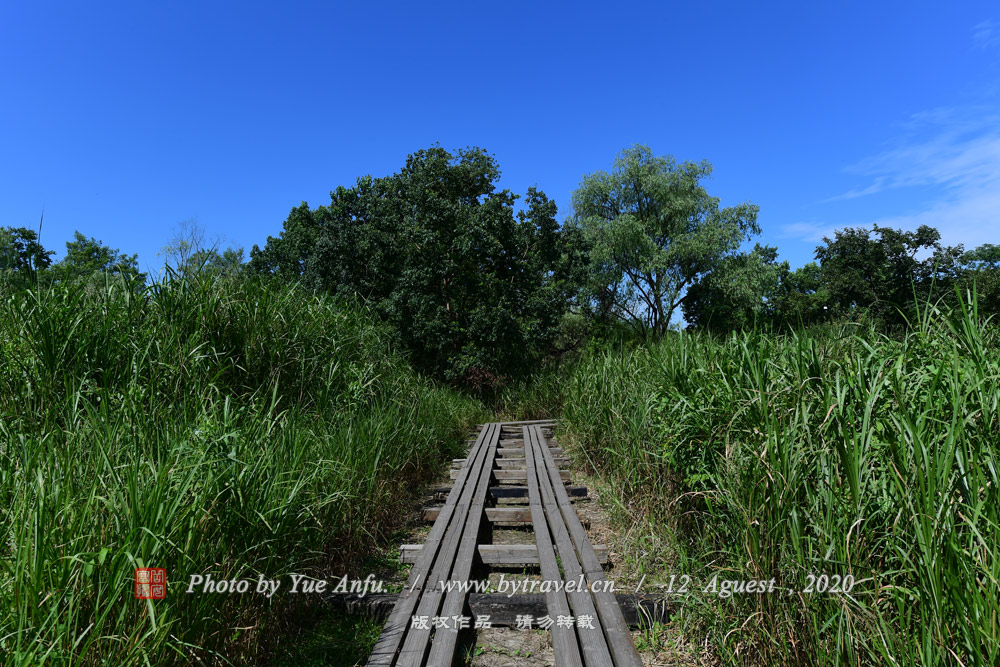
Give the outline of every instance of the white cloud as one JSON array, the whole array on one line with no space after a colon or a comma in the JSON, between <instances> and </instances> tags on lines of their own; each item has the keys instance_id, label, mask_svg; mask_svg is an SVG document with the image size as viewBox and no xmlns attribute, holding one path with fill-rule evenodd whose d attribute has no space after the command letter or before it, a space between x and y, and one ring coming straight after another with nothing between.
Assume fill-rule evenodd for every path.
<instances>
[{"instance_id":1,"label":"white cloud","mask_svg":"<svg viewBox=\"0 0 1000 667\"><path fill-rule=\"evenodd\" d=\"M825 203L844 200L853 199L876 193L882 191L886 186L886 179L883 177L879 177L870 185L856 188L842 194L822 200L820 203Z\"/></svg>"},{"instance_id":2,"label":"white cloud","mask_svg":"<svg viewBox=\"0 0 1000 667\"><path fill-rule=\"evenodd\" d=\"M781 226L781 236L789 238L794 238L806 242L814 242L818 244L822 241L823 237L833 237L837 227L833 227L826 223L798 222ZM852 225L843 225L840 227L850 226Z\"/></svg>"},{"instance_id":3,"label":"white cloud","mask_svg":"<svg viewBox=\"0 0 1000 667\"><path fill-rule=\"evenodd\" d=\"M982 50L986 50L995 46L1000 45L1000 22L992 20L986 20L973 27L973 44L978 48Z\"/></svg>"},{"instance_id":4,"label":"white cloud","mask_svg":"<svg viewBox=\"0 0 1000 667\"><path fill-rule=\"evenodd\" d=\"M907 132L895 147L867 158L849 168L849 172L868 177L871 181L826 202L871 196L892 189L914 189L921 199L931 201L923 210L897 215L887 215L856 223L866 226L873 224L911 230L924 223L941 231L943 244L961 244L971 247L987 242L1000 243L1000 115L982 108L940 109L915 115L907 126Z\"/></svg>"}]
</instances>

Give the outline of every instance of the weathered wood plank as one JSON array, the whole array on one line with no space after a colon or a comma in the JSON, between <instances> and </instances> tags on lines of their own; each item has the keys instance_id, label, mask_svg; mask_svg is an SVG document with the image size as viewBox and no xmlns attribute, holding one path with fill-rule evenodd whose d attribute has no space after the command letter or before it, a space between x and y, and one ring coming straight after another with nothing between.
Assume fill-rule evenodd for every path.
<instances>
[{"instance_id":1,"label":"weathered wood plank","mask_svg":"<svg viewBox=\"0 0 1000 667\"><path fill-rule=\"evenodd\" d=\"M568 493L555 471L555 467L551 460L552 456L547 447L539 447L540 452L549 464L548 471L551 484L559 510L562 515L584 572L590 584L606 581L603 570L576 512L572 507ZM592 593L597 612L616 666L641 667L642 663L636 651L630 634L621 611L612 593L600 590Z\"/></svg>"},{"instance_id":2,"label":"weathered wood plank","mask_svg":"<svg viewBox=\"0 0 1000 667\"><path fill-rule=\"evenodd\" d=\"M546 521L539 491L537 473L537 463L529 438L528 428L524 427L526 460L527 469L531 474L526 477L529 491L529 503L536 539L536 549L543 581L560 581L561 574ZM555 625L551 627L556 666L577 667L583 664L580 648L574 628ZM553 618L572 615L568 597L564 590L546 592L546 608L549 616Z\"/></svg>"},{"instance_id":3,"label":"weathered wood plank","mask_svg":"<svg viewBox=\"0 0 1000 667\"><path fill-rule=\"evenodd\" d=\"M494 498L527 498L527 486L494 486L489 489L490 495ZM565 490L571 498L581 499L587 497L588 491L586 486L573 485L565 486ZM431 492L436 496L441 496L447 493L451 487L446 487L439 486L431 488Z\"/></svg>"},{"instance_id":4,"label":"weathered wood plank","mask_svg":"<svg viewBox=\"0 0 1000 667\"><path fill-rule=\"evenodd\" d=\"M558 422L554 419L542 419L538 420L517 421L497 422L501 427L522 426L524 425L553 426ZM481 427L482 425L477 425Z\"/></svg>"},{"instance_id":5,"label":"weathered wood plank","mask_svg":"<svg viewBox=\"0 0 1000 667\"><path fill-rule=\"evenodd\" d=\"M490 479L494 466L499 439L495 437L490 444L485 464L475 494L473 503L470 507L458 552L451 573L450 581L455 582L465 582L469 580L477 547ZM430 648L427 665L449 665L453 663L458 640L459 629L453 624L443 628L434 630L434 638ZM445 592L440 614L447 618L461 615L464 609L467 593L456 589ZM401 659L398 667L407 667L407 663Z\"/></svg>"},{"instance_id":6,"label":"weathered wood plank","mask_svg":"<svg viewBox=\"0 0 1000 667\"><path fill-rule=\"evenodd\" d=\"M530 513L526 507L499 507L497 508L486 508L485 512L487 520L493 522L500 522L526 524L530 524ZM433 522L437 517L441 510L440 505L436 507L428 507L423 510L422 517L424 521Z\"/></svg>"},{"instance_id":7,"label":"weathered wood plank","mask_svg":"<svg viewBox=\"0 0 1000 667\"><path fill-rule=\"evenodd\" d=\"M523 469L497 469L493 471L493 475L497 481L525 482L527 478L527 472ZM559 470L561 478L564 482L571 480L571 475L569 470ZM457 479L460 470L451 470L450 475L451 479Z\"/></svg>"},{"instance_id":8,"label":"weathered wood plank","mask_svg":"<svg viewBox=\"0 0 1000 667\"><path fill-rule=\"evenodd\" d=\"M486 443L490 438L498 442L499 428L483 428L470 455L474 464L464 468L462 474L449 491L444 505L428 536L420 555L410 573L404 589L388 618L378 641L367 663L370 667L390 667L401 647L412 615L422 597L424 588L431 574L431 570L447 534L459 526L464 517L459 506L459 500L467 490L472 488L471 479L483 470L487 453Z\"/></svg>"},{"instance_id":9,"label":"weathered wood plank","mask_svg":"<svg viewBox=\"0 0 1000 667\"><path fill-rule=\"evenodd\" d=\"M548 522L552 534L548 536L550 547L554 543L560 558L563 574L567 580L575 581L581 578L583 572L563 518L558 508L552 487L552 472L542 454L542 435L539 429L532 427L525 427L526 458L531 462L532 478L537 477L535 488L539 513L543 514L542 518L534 516L534 522ZM580 627L576 634L588 667L614 667L610 651L603 633ZM574 591L568 595L572 605L573 613L576 617L589 616L595 625L600 621L591 595L588 591ZM541 546L542 535L535 535Z\"/></svg>"},{"instance_id":10,"label":"weathered wood plank","mask_svg":"<svg viewBox=\"0 0 1000 667\"><path fill-rule=\"evenodd\" d=\"M487 565L539 565L538 553L536 545L528 544L496 545L481 544L476 547L482 562ZM415 562L419 555L423 545L417 544L404 544L399 546L400 562L407 564ZM608 562L609 552L607 545L594 545L595 552L602 563Z\"/></svg>"},{"instance_id":11,"label":"weathered wood plank","mask_svg":"<svg viewBox=\"0 0 1000 667\"><path fill-rule=\"evenodd\" d=\"M523 447L507 447L498 449L498 454L503 458L513 457L520 458L524 458L524 451ZM563 455L563 451L561 447L549 447L550 451L552 452L553 456L560 457Z\"/></svg>"},{"instance_id":12,"label":"weathered wood plank","mask_svg":"<svg viewBox=\"0 0 1000 667\"><path fill-rule=\"evenodd\" d=\"M496 466L500 468L525 468L525 460L523 456L518 457L498 457L495 461ZM555 463L561 468L563 468L571 463L569 459L565 457L554 457ZM460 469L465 463L467 459L452 459L452 469Z\"/></svg>"},{"instance_id":13,"label":"weathered wood plank","mask_svg":"<svg viewBox=\"0 0 1000 667\"><path fill-rule=\"evenodd\" d=\"M522 506L510 506L504 507L485 508L486 519L491 522L497 523L523 525L531 525L532 521L529 508ZM435 521L440 512L441 507L427 507L422 512L422 517L424 521L431 522ZM582 519L585 528L589 528L589 519Z\"/></svg>"},{"instance_id":14,"label":"weathered wood plank","mask_svg":"<svg viewBox=\"0 0 1000 667\"><path fill-rule=\"evenodd\" d=\"M468 600L470 610L473 615L488 615L494 627L515 627L519 616L529 615L539 619L546 614L545 596L541 594L470 593ZM653 622L666 622L677 609L676 598L659 595L638 595L618 592L615 597L629 628L649 627ZM385 621L400 596L394 593L370 593L365 595L330 593L323 596L325 602L338 612L362 615L376 622Z\"/></svg>"},{"instance_id":15,"label":"weathered wood plank","mask_svg":"<svg viewBox=\"0 0 1000 667\"><path fill-rule=\"evenodd\" d=\"M484 450L481 457L477 458L471 473L477 477L475 486L466 485L455 512L461 511L460 519L449 531L441 552L436 559L431 574L430 588L425 588L416 611L416 616L434 616L440 614L445 597L442 583L452 578L467 579L477 537L499 437L499 426L493 425L486 427L491 433L481 446ZM399 652L397 667L419 667L425 663L432 630L428 628L413 628L408 631ZM440 664L451 664L450 655L448 661ZM467 573L460 574L463 567Z\"/></svg>"}]
</instances>

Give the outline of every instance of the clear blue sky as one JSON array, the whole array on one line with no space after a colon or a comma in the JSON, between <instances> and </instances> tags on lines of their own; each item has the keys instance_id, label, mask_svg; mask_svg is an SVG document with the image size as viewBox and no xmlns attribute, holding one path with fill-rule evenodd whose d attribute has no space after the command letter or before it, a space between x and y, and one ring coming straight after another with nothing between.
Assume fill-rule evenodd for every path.
<instances>
[{"instance_id":1,"label":"clear blue sky","mask_svg":"<svg viewBox=\"0 0 1000 667\"><path fill-rule=\"evenodd\" d=\"M43 243L61 254L74 229L139 256L144 269L159 267L158 252L182 220L194 217L212 234L247 248L278 232L289 210L304 200L313 206L327 203L330 190L363 174L386 175L400 168L407 154L437 142L447 148L479 145L496 155L503 172L501 185L519 193L536 184L568 215L570 194L585 173L609 167L617 151L636 142L681 159L709 159L716 169L708 190L730 205L747 199L761 206L762 238L796 266L810 260L818 238L838 227L876 222L909 228L922 223L939 225L947 243L1000 242L1000 5L989 2L797 2L684 2L583 4L495 3L4 2L0 11L0 225L36 226L44 208Z\"/></svg>"}]
</instances>

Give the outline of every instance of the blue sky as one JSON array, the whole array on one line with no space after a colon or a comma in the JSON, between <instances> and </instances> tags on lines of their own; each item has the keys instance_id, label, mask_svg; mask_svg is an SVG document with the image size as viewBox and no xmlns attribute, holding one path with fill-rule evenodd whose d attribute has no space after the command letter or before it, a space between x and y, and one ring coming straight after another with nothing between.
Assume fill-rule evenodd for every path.
<instances>
[{"instance_id":1,"label":"blue sky","mask_svg":"<svg viewBox=\"0 0 1000 667\"><path fill-rule=\"evenodd\" d=\"M157 253L183 220L194 218L211 234L247 248L278 232L289 210L304 200L314 206L327 203L330 190L365 174L386 175L400 168L407 154L437 142L447 148L478 145L496 155L503 172L501 186L520 193L535 184L557 201L561 218L569 214L570 194L585 173L609 168L618 150L638 142L682 160L709 159L716 169L707 189L726 205L748 200L761 206L762 239L796 266L810 260L818 239L838 227L876 223L908 228L925 223L940 227L946 243L1000 242L1000 7L988 2L869 2L501 3L291 3L5 2L0 12L0 225L36 226L44 209L43 243L61 254L74 229L139 256L144 269L159 267Z\"/></svg>"}]
</instances>

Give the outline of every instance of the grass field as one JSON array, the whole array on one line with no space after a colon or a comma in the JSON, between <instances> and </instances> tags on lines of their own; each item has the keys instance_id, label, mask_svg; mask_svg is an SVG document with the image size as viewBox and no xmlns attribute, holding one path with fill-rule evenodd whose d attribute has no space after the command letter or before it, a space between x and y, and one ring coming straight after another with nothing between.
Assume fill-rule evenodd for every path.
<instances>
[{"instance_id":1,"label":"grass field","mask_svg":"<svg viewBox=\"0 0 1000 667\"><path fill-rule=\"evenodd\" d=\"M309 596L185 595L185 584L192 573L222 579L359 573L363 556L384 543L416 486L457 452L468 427L487 416L480 402L414 375L385 330L363 313L298 289L259 282L197 279L166 282L136 291L114 280L0 294L0 662L8 664L114 665L267 662L286 628L309 613ZM1000 332L979 318L974 305L948 312L927 308L905 336L889 337L864 324L843 324L796 334L672 335L653 345L591 350L506 395L506 412L526 417L561 414L568 446L610 484L624 509L671 546L649 554L648 571L691 576L691 590L674 618L692 642L707 641L724 664L805 664L991 665L1000 663L999 462ZM369 645L377 626L333 623L303 655L329 656L331 643ZM730 580L771 580L793 595L709 595L699 589L715 575ZM170 583L166 600L144 603L133 599L134 567L166 567Z\"/></svg>"},{"instance_id":2,"label":"grass field","mask_svg":"<svg viewBox=\"0 0 1000 667\"><path fill-rule=\"evenodd\" d=\"M795 595L744 595L723 599L694 591L678 617L694 639L704 635L726 664L1000 665L1000 499L998 493L1000 362L997 326L979 321L974 306L945 313L929 308L904 337L890 338L862 325L847 324L795 335L736 334L724 339L679 333L648 347L590 353L563 375L548 377L521 399L534 406L561 404L564 423L576 451L612 483L632 513L669 536L674 548L668 562L648 563L650 567L692 577L692 589L719 573L720 579L775 579L781 589L794 588ZM805 594L809 575L855 579L850 592Z\"/></svg>"},{"instance_id":3,"label":"grass field","mask_svg":"<svg viewBox=\"0 0 1000 667\"><path fill-rule=\"evenodd\" d=\"M241 664L267 657L297 596L276 596L272 605L261 595L184 595L190 574L210 574L217 579L279 577L291 572L347 574L394 523L412 488L454 451L470 425L484 416L479 403L416 377L394 349L389 335L363 314L292 287L282 288L243 279L239 281L179 280L135 291L113 281L38 290L0 292L0 663L19 664L190 664L196 659ZM169 584L166 600L143 603L133 599L134 567L166 567Z\"/></svg>"}]
</instances>

